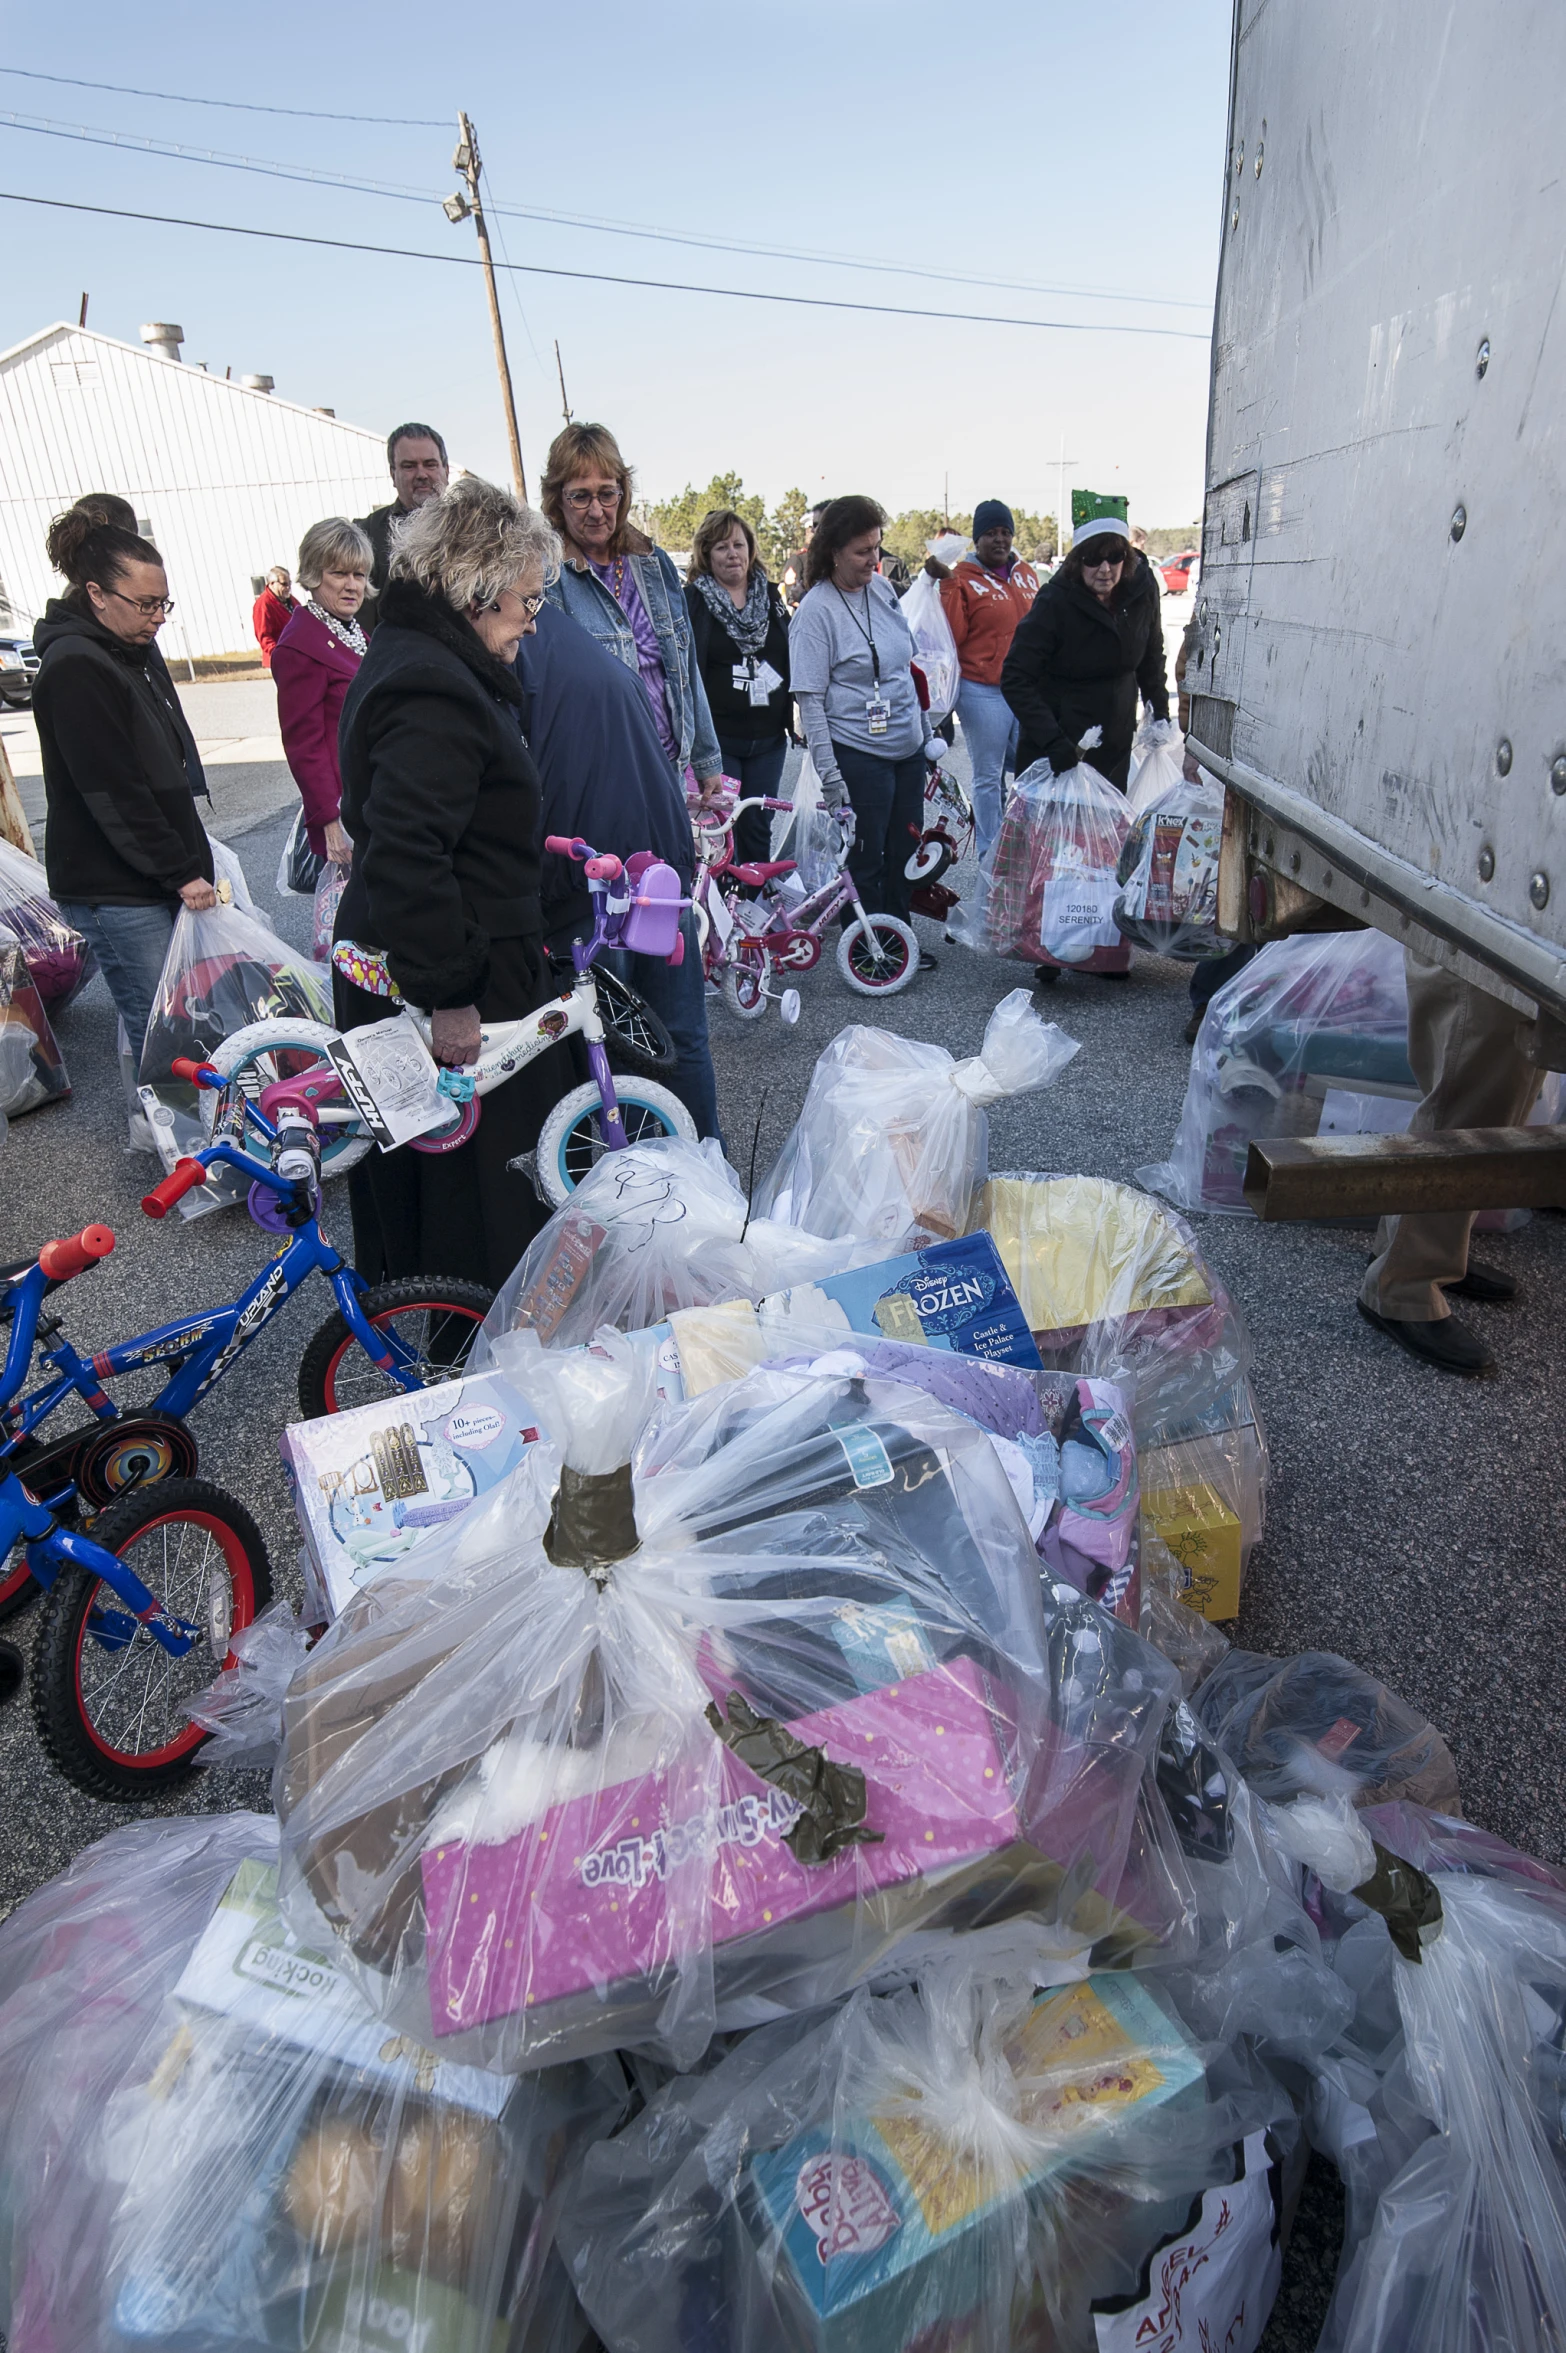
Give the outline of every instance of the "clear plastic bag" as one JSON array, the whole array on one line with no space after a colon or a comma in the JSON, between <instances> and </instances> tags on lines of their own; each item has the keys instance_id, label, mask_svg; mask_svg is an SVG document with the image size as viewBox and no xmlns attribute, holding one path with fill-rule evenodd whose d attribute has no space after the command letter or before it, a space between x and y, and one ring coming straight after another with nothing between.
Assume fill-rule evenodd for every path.
<instances>
[{"instance_id":1,"label":"clear plastic bag","mask_svg":"<svg viewBox=\"0 0 1566 2353\"><path fill-rule=\"evenodd\" d=\"M1279 2216L1300 2169L1298 2125L1281 2085L1241 2052L1204 2047L1157 1988L1127 1972L1036 1988L1021 1921L990 1975L953 1963L888 1996L858 1995L824 2020L782 2022L749 2036L704 2077L671 2081L615 2140L590 2149L569 2198L560 2240L581 2302L609 2353L687 2353L694 2345L738 2353L859 2347L1114 2353L1145 2346L1254 2353L1280 2279Z\"/></svg>"},{"instance_id":2,"label":"clear plastic bag","mask_svg":"<svg viewBox=\"0 0 1566 2353\"><path fill-rule=\"evenodd\" d=\"M1046 761L1035 762L1018 780L1003 814L999 834L980 870L985 882L981 940L988 951L1040 965L1092 972L1127 970L1130 951L1115 922L1116 870L1129 825L1126 798L1085 759L1057 776Z\"/></svg>"},{"instance_id":3,"label":"clear plastic bag","mask_svg":"<svg viewBox=\"0 0 1566 2353\"><path fill-rule=\"evenodd\" d=\"M961 674L955 639L946 616L938 582L922 569L900 601L901 614L914 640L914 659L924 676L929 696L929 716L932 725L939 725L955 707Z\"/></svg>"},{"instance_id":4,"label":"clear plastic bag","mask_svg":"<svg viewBox=\"0 0 1566 2353\"><path fill-rule=\"evenodd\" d=\"M1367 1123L1405 1125L1421 1093L1407 1058L1407 996L1401 943L1374 929L1344 933L1300 934L1270 943L1210 1000L1193 1052L1181 1122L1168 1162L1136 1169L1136 1181L1187 1209L1250 1215L1242 1194L1248 1145L1259 1138L1359 1131Z\"/></svg>"},{"instance_id":5,"label":"clear plastic bag","mask_svg":"<svg viewBox=\"0 0 1566 2353\"><path fill-rule=\"evenodd\" d=\"M258 914L238 852L228 844L209 834L208 841L212 853L215 883L221 897L223 884L227 885L232 904L253 915Z\"/></svg>"},{"instance_id":6,"label":"clear plastic bag","mask_svg":"<svg viewBox=\"0 0 1566 2353\"><path fill-rule=\"evenodd\" d=\"M31 973L31 957L5 923L0 923L0 1111L13 1118L52 1102L67 1100L73 1090L40 992Z\"/></svg>"},{"instance_id":7,"label":"clear plastic bag","mask_svg":"<svg viewBox=\"0 0 1566 2353\"><path fill-rule=\"evenodd\" d=\"M350 878L351 868L327 861L323 866L314 897L312 916L312 960L320 964L329 964L338 908Z\"/></svg>"},{"instance_id":8,"label":"clear plastic bag","mask_svg":"<svg viewBox=\"0 0 1566 2353\"><path fill-rule=\"evenodd\" d=\"M916 1389L859 1375L760 1370L652 1421L625 1465L650 1376L630 1344L609 1334L595 1350L537 1353L532 1379L545 1427L557 1434L444 1538L445 1564L415 1589L384 1577L334 1624L290 1688L278 1784L289 1916L306 1940L331 1944L386 2019L460 2059L519 2068L621 2046L691 2066L715 2033L830 1999L928 1934L968 1931L1026 1908L1059 1955L1128 1954L1174 1937L1187 1916L1184 1885L1130 1860L1139 1791L1178 1681L1155 1651L1066 1586L1044 1590L1029 1533L989 1437Z\"/></svg>"},{"instance_id":9,"label":"clear plastic bag","mask_svg":"<svg viewBox=\"0 0 1566 2353\"><path fill-rule=\"evenodd\" d=\"M760 1209L751 1215L741 1183L715 1143L670 1138L641 1144L602 1158L539 1233L497 1296L469 1358L469 1370L515 1369L503 1344L508 1334L531 1333L546 1347L584 1345L604 1326L636 1332L658 1324L675 1312L743 1299L754 1301L796 1282L809 1282L877 1255L854 1240L830 1240L780 1224Z\"/></svg>"},{"instance_id":10,"label":"clear plastic bag","mask_svg":"<svg viewBox=\"0 0 1566 2353\"><path fill-rule=\"evenodd\" d=\"M97 971L96 960L84 937L65 921L48 891L44 867L20 849L0 837L0 925L13 936L26 954L33 982L43 1003L56 1012L63 1011Z\"/></svg>"},{"instance_id":11,"label":"clear plastic bag","mask_svg":"<svg viewBox=\"0 0 1566 2353\"><path fill-rule=\"evenodd\" d=\"M1235 1649L1200 1689L1192 1704L1210 1734L1266 1799L1347 1796L1356 1806L1371 1807L1399 1799L1451 1815L1460 1812L1457 1774L1444 1736L1375 1677L1333 1653L1308 1652L1283 1660Z\"/></svg>"},{"instance_id":12,"label":"clear plastic bag","mask_svg":"<svg viewBox=\"0 0 1566 2353\"><path fill-rule=\"evenodd\" d=\"M1134 740L1126 794L1128 812L1134 820L1160 798L1173 792L1183 780L1185 740L1176 723L1145 717Z\"/></svg>"},{"instance_id":13,"label":"clear plastic bag","mask_svg":"<svg viewBox=\"0 0 1566 2353\"><path fill-rule=\"evenodd\" d=\"M1197 961L1225 954L1232 944L1217 933L1217 895L1224 798L1222 788L1206 776L1191 784L1177 774L1174 783L1152 791L1134 817L1116 869L1120 887L1114 908L1115 921L1125 938L1175 960Z\"/></svg>"},{"instance_id":14,"label":"clear plastic bag","mask_svg":"<svg viewBox=\"0 0 1566 2353\"><path fill-rule=\"evenodd\" d=\"M309 842L303 807L295 815L281 850L275 881L277 895L313 897L326 861L323 853L314 851Z\"/></svg>"},{"instance_id":15,"label":"clear plastic bag","mask_svg":"<svg viewBox=\"0 0 1566 2353\"><path fill-rule=\"evenodd\" d=\"M546 2071L523 2085L444 2063L432 2051L387 2036L328 1958L295 1946L276 1911L276 1825L254 1814L142 1824L108 1838L0 1926L0 2306L15 2353L91 2348L265 2346L272 2353L336 2346L471 2350L520 2341L565 2353L578 2336L571 2290L552 2248L563 2169L574 2148L613 2127L623 2100L618 2069Z\"/></svg>"},{"instance_id":16,"label":"clear plastic bag","mask_svg":"<svg viewBox=\"0 0 1566 2353\"><path fill-rule=\"evenodd\" d=\"M808 750L803 754L789 809L773 814L769 853L771 860L793 860L798 884L807 895L825 887L843 868L851 843L852 816L842 821L824 805L821 779Z\"/></svg>"},{"instance_id":17,"label":"clear plastic bag","mask_svg":"<svg viewBox=\"0 0 1566 2353\"><path fill-rule=\"evenodd\" d=\"M281 1744L283 1698L290 1680L309 1654L312 1635L285 1601L272 1602L251 1625L234 1634L229 1648L235 1663L225 1668L206 1689L185 1705L184 1714L213 1736L197 1753L201 1767L270 1769Z\"/></svg>"},{"instance_id":18,"label":"clear plastic bag","mask_svg":"<svg viewBox=\"0 0 1566 2353\"><path fill-rule=\"evenodd\" d=\"M979 1054L958 1060L945 1048L855 1024L841 1031L818 1059L799 1119L756 1191L755 1206L761 1214L824 1236L844 1233L901 1249L968 1231L971 1198L988 1171L988 1104L1053 1085L1080 1046L1034 1011L1025 990L1005 996L989 1019Z\"/></svg>"}]
</instances>

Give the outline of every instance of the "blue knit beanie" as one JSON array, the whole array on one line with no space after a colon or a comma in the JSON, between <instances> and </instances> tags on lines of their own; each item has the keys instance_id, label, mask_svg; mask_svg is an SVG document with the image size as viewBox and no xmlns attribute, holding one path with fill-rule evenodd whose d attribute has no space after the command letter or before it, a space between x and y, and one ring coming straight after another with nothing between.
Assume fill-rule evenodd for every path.
<instances>
[{"instance_id":1,"label":"blue knit beanie","mask_svg":"<svg viewBox=\"0 0 1566 2353\"><path fill-rule=\"evenodd\" d=\"M999 526L1013 532L1015 528L1014 517L1011 510L1004 502L994 499L987 499L979 503L974 511L972 529L975 540Z\"/></svg>"}]
</instances>

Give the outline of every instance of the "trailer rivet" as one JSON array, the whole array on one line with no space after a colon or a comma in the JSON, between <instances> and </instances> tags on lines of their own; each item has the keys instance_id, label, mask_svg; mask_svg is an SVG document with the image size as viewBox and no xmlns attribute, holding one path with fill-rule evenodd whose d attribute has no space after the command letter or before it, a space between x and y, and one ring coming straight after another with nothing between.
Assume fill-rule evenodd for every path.
<instances>
[{"instance_id":1,"label":"trailer rivet","mask_svg":"<svg viewBox=\"0 0 1566 2353\"><path fill-rule=\"evenodd\" d=\"M1237 231L1240 218L1239 208L1236 206L1231 213L1231 231Z\"/></svg>"},{"instance_id":2,"label":"trailer rivet","mask_svg":"<svg viewBox=\"0 0 1566 2353\"><path fill-rule=\"evenodd\" d=\"M1492 848L1486 847L1481 850L1478 861L1478 873L1481 881L1488 882L1493 878L1495 867L1495 858Z\"/></svg>"},{"instance_id":3,"label":"trailer rivet","mask_svg":"<svg viewBox=\"0 0 1566 2353\"><path fill-rule=\"evenodd\" d=\"M1557 753L1552 760L1550 771L1550 779L1553 792L1557 795L1566 795L1566 750Z\"/></svg>"},{"instance_id":4,"label":"trailer rivet","mask_svg":"<svg viewBox=\"0 0 1566 2353\"><path fill-rule=\"evenodd\" d=\"M1291 853L1289 863L1291 872L1296 875L1301 871L1301 853L1297 850Z\"/></svg>"},{"instance_id":5,"label":"trailer rivet","mask_svg":"<svg viewBox=\"0 0 1566 2353\"><path fill-rule=\"evenodd\" d=\"M1498 743L1495 756L1496 772L1503 777L1509 775L1513 762L1513 750L1510 740L1503 737ZM1566 782L1558 789L1566 790Z\"/></svg>"},{"instance_id":6,"label":"trailer rivet","mask_svg":"<svg viewBox=\"0 0 1566 2353\"><path fill-rule=\"evenodd\" d=\"M1450 537L1455 542L1460 541L1465 532L1467 524L1466 506L1459 504L1453 512L1450 527Z\"/></svg>"},{"instance_id":7,"label":"trailer rivet","mask_svg":"<svg viewBox=\"0 0 1566 2353\"><path fill-rule=\"evenodd\" d=\"M1262 171L1264 149L1264 145L1259 141L1254 162L1254 176L1259 179Z\"/></svg>"},{"instance_id":8,"label":"trailer rivet","mask_svg":"<svg viewBox=\"0 0 1566 2353\"><path fill-rule=\"evenodd\" d=\"M1263 854L1270 862L1274 855L1274 838L1270 835L1266 835L1263 846Z\"/></svg>"},{"instance_id":9,"label":"trailer rivet","mask_svg":"<svg viewBox=\"0 0 1566 2353\"><path fill-rule=\"evenodd\" d=\"M1547 906L1550 895L1549 879L1541 870L1532 875L1529 886L1529 899L1534 908L1541 911Z\"/></svg>"},{"instance_id":10,"label":"trailer rivet","mask_svg":"<svg viewBox=\"0 0 1566 2353\"><path fill-rule=\"evenodd\" d=\"M1489 338L1485 337L1480 342L1476 357L1476 376L1481 379L1485 376L1490 361L1491 347Z\"/></svg>"}]
</instances>

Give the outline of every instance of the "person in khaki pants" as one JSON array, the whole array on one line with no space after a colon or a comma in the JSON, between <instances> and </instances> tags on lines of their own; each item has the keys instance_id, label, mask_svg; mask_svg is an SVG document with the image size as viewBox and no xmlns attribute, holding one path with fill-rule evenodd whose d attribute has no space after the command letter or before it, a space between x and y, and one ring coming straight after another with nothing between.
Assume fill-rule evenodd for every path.
<instances>
[{"instance_id":1,"label":"person in khaki pants","mask_svg":"<svg viewBox=\"0 0 1566 2353\"><path fill-rule=\"evenodd\" d=\"M1409 1132L1516 1126L1525 1122L1542 1084L1542 1072L1523 1057L1520 1035L1523 1017L1499 998L1405 951L1408 999L1408 1054L1413 1073L1425 1091ZM1382 1220L1376 1250L1356 1303L1364 1318L1423 1361L1455 1373L1478 1376L1495 1371L1495 1360L1481 1339L1453 1316L1445 1294L1493 1303L1511 1299L1516 1288L1510 1277L1468 1259L1473 1212L1414 1213Z\"/></svg>"}]
</instances>

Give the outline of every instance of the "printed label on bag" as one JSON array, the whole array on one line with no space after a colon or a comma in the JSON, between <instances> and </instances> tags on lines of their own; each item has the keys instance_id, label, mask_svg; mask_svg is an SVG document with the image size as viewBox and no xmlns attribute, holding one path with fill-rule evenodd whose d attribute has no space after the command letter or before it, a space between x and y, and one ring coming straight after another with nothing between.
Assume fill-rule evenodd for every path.
<instances>
[{"instance_id":1,"label":"printed label on bag","mask_svg":"<svg viewBox=\"0 0 1566 2353\"><path fill-rule=\"evenodd\" d=\"M1043 889L1040 946L1061 963L1083 962L1098 948L1118 945L1122 937L1112 915L1117 889L1113 867L1090 867L1068 845Z\"/></svg>"},{"instance_id":2,"label":"printed label on bag","mask_svg":"<svg viewBox=\"0 0 1566 2353\"><path fill-rule=\"evenodd\" d=\"M1274 2175L1261 2131L1245 2139L1240 2179L1204 2192L1194 2222L1148 2258L1146 2290L1133 2301L1113 2298L1095 2309L1097 2353L1208 2353L1208 2348L1223 2348L1223 2353L1255 2353L1277 2293L1281 2272Z\"/></svg>"}]
</instances>

